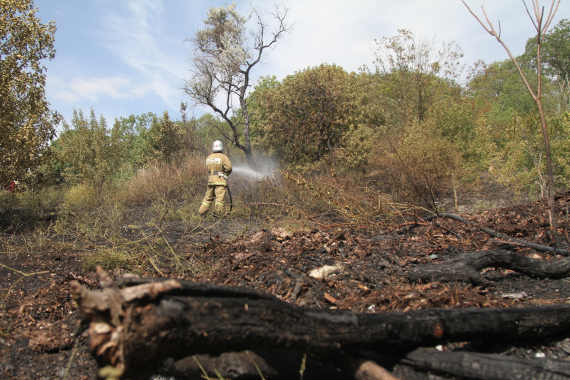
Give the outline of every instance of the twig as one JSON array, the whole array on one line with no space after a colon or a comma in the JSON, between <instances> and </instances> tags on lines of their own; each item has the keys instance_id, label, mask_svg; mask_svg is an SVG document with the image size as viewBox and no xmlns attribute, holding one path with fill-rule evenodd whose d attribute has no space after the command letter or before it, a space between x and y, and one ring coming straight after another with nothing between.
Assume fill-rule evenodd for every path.
<instances>
[{"instance_id":1,"label":"twig","mask_svg":"<svg viewBox=\"0 0 570 380\"><path fill-rule=\"evenodd\" d=\"M157 272L158 273L163 277L167 277L158 267L154 262L151 256L150 257L149 255L148 260L152 266Z\"/></svg>"},{"instance_id":2,"label":"twig","mask_svg":"<svg viewBox=\"0 0 570 380\"><path fill-rule=\"evenodd\" d=\"M210 378L207 373L205 369L202 365L198 358L194 355L192 357L193 360L197 365L200 369L202 374L202 378L205 379L210 379Z\"/></svg>"},{"instance_id":3,"label":"twig","mask_svg":"<svg viewBox=\"0 0 570 380\"><path fill-rule=\"evenodd\" d=\"M263 374L257 363L255 361L251 356L251 352L250 351L246 351L246 353L247 357L250 362L255 368L257 372L257 373L261 380L266 380L266 379Z\"/></svg>"},{"instance_id":4,"label":"twig","mask_svg":"<svg viewBox=\"0 0 570 380\"><path fill-rule=\"evenodd\" d=\"M280 203L264 202L253 202L249 204L255 206L268 206L285 207L289 207Z\"/></svg>"},{"instance_id":5,"label":"twig","mask_svg":"<svg viewBox=\"0 0 570 380\"><path fill-rule=\"evenodd\" d=\"M71 366L71 365L76 354L78 350L80 337L86 327L81 322L75 334L75 340L70 356L63 374L62 380L67 380Z\"/></svg>"},{"instance_id":6,"label":"twig","mask_svg":"<svg viewBox=\"0 0 570 380\"><path fill-rule=\"evenodd\" d=\"M50 273L49 271L43 271L30 273L26 273L10 267L4 264L0 264L0 266L4 268L22 276L11 284L6 293L2 302L3 302L4 305L7 305L7 301L10 294L13 288L21 281L28 277L38 275Z\"/></svg>"},{"instance_id":7,"label":"twig","mask_svg":"<svg viewBox=\"0 0 570 380\"><path fill-rule=\"evenodd\" d=\"M170 251L176 263L176 267L178 268L181 267L181 264L179 256L178 256L174 250L171 245L166 238L160 226L155 226L159 232L163 240L166 244Z\"/></svg>"},{"instance_id":8,"label":"twig","mask_svg":"<svg viewBox=\"0 0 570 380\"><path fill-rule=\"evenodd\" d=\"M28 273L23 272L16 269L0 263L0 266L4 267L4 268L20 275L24 277L26 277L43 274L49 273L49 271L42 271L38 272Z\"/></svg>"}]
</instances>

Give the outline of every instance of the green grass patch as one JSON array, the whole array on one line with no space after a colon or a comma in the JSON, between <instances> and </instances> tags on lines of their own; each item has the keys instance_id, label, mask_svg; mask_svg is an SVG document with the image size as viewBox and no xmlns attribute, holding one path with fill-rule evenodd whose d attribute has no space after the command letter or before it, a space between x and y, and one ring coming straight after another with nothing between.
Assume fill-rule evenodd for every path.
<instances>
[{"instance_id":1,"label":"green grass patch","mask_svg":"<svg viewBox=\"0 0 570 380\"><path fill-rule=\"evenodd\" d=\"M82 258L83 269L87 271L94 271L97 266L101 266L103 269L111 271L117 269L132 270L136 267L137 261L133 255L127 251L119 248L100 248L93 252L86 255Z\"/></svg>"}]
</instances>

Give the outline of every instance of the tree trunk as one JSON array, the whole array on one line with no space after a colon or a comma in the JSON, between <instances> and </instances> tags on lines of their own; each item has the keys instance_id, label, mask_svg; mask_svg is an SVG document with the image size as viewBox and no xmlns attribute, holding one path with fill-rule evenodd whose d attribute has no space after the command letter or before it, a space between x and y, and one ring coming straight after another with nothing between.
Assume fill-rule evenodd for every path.
<instances>
[{"instance_id":1,"label":"tree trunk","mask_svg":"<svg viewBox=\"0 0 570 380\"><path fill-rule=\"evenodd\" d=\"M280 301L273 297L241 289L217 287L174 280L161 282L140 281L138 285L130 286L122 289L106 288L101 291L88 290L76 282L72 283L73 294L89 327L90 348L101 366L110 366L115 373L133 376L153 370L163 359L170 358L177 359L200 353L213 354L247 349L264 350L284 349L323 354L358 351L364 349L380 352L406 352L419 346L431 346L450 341L465 341L485 339L489 341L516 342L566 336L570 330L570 305L506 309L480 309L428 310L406 313L356 314L349 312L328 312L304 309Z\"/></svg>"}]
</instances>

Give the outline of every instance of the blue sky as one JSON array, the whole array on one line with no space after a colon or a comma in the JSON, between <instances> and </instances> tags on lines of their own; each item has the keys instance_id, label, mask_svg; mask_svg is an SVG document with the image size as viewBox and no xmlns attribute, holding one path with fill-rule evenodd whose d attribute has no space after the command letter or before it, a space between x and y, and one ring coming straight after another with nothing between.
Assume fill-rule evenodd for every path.
<instances>
[{"instance_id":1,"label":"blue sky","mask_svg":"<svg viewBox=\"0 0 570 380\"><path fill-rule=\"evenodd\" d=\"M167 110L173 119L178 119L180 101L190 102L189 116L201 116L207 109L193 106L182 90L185 80L189 79L192 56L192 45L188 40L200 28L209 8L234 3L242 14L248 14L254 8L267 17L275 4L269 1L165 0L34 0L43 22L56 21L57 30L55 40L56 58L48 63L47 97L51 105L70 121L74 108L88 112L91 108L105 116L110 127L115 117L147 112L162 113ZM339 65L351 72L364 64L372 66L374 58L375 38L395 35L399 28L409 29L419 38L426 41L445 42L455 41L464 51L464 65L470 65L480 58L488 63L508 58L501 46L482 29L458 0L285 0L278 3L288 8L291 29L254 70L254 82L262 75L275 75L279 79L307 67L327 63ZM479 13L482 4L493 21L501 20L503 38L516 56L523 52L526 40L533 35L533 29L520 0L467 0L468 4ZM554 24L562 18L570 18L570 1L562 0Z\"/></svg>"}]
</instances>

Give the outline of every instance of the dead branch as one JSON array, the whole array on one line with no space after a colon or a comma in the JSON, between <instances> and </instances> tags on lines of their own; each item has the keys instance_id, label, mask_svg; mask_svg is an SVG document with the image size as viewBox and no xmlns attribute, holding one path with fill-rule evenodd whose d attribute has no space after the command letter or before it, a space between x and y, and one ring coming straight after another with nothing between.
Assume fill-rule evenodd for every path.
<instances>
[{"instance_id":1,"label":"dead branch","mask_svg":"<svg viewBox=\"0 0 570 380\"><path fill-rule=\"evenodd\" d=\"M467 253L443 263L430 264L418 266L409 271L408 278L412 281L455 281L470 282L474 284L483 284L487 283L481 278L480 271L485 268L494 267L507 268L537 278L564 278L570 276L570 258L548 261L532 259L520 254L503 250L495 250L493 251L486 251Z\"/></svg>"},{"instance_id":2,"label":"dead branch","mask_svg":"<svg viewBox=\"0 0 570 380\"><path fill-rule=\"evenodd\" d=\"M511 237L502 233L493 230L489 228L478 225L455 214L445 213L440 213L439 216L455 220L465 224L471 225L476 227L483 232L484 232L491 236L504 240L508 244L516 245L521 246L525 246L543 252L548 252L561 254L566 256L570 256L570 252L568 250L552 247L547 246Z\"/></svg>"}]
</instances>

